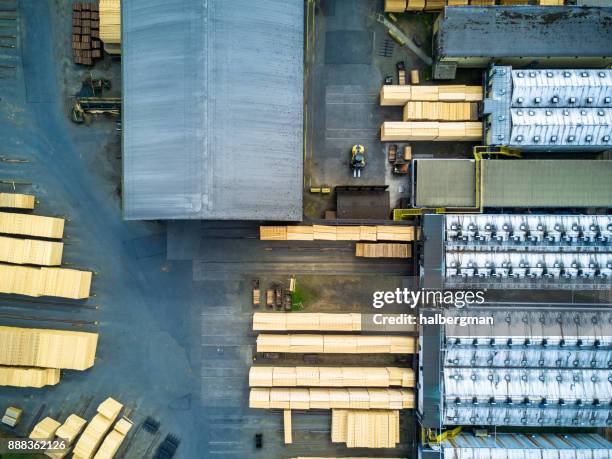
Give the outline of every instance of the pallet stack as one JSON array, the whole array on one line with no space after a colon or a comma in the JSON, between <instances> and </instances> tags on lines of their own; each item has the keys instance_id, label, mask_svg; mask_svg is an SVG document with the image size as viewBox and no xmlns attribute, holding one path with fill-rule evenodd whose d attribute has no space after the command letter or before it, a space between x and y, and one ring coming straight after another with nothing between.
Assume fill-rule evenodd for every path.
<instances>
[{"instance_id":1,"label":"pallet stack","mask_svg":"<svg viewBox=\"0 0 612 459\"><path fill-rule=\"evenodd\" d=\"M411 258L411 249L410 245L406 244L380 243L378 244L364 243L357 243L355 255L358 257L371 258Z\"/></svg>"},{"instance_id":2,"label":"pallet stack","mask_svg":"<svg viewBox=\"0 0 612 459\"><path fill-rule=\"evenodd\" d=\"M76 2L73 6L72 16L73 20L72 25L72 45L74 61L77 64L92 66L95 60L102 57L99 27L99 20L98 3Z\"/></svg>"},{"instance_id":3,"label":"pallet stack","mask_svg":"<svg viewBox=\"0 0 612 459\"><path fill-rule=\"evenodd\" d=\"M399 416L399 410L354 410L334 409L332 412L332 418L331 435L333 443L345 443L348 448L395 448L400 441Z\"/></svg>"},{"instance_id":4,"label":"pallet stack","mask_svg":"<svg viewBox=\"0 0 612 459\"><path fill-rule=\"evenodd\" d=\"M260 240L267 240L286 241L290 240L297 241L329 240L330 241L358 241L362 240L371 241L400 241L409 242L414 240L414 227L402 225L354 226L298 225L290 226L260 226Z\"/></svg>"}]
</instances>

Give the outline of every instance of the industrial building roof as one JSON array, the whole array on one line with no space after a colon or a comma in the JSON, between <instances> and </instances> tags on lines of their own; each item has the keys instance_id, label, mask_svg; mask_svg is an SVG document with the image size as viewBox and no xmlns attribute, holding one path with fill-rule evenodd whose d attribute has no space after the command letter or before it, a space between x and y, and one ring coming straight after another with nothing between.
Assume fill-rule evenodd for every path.
<instances>
[{"instance_id":1,"label":"industrial building roof","mask_svg":"<svg viewBox=\"0 0 612 459\"><path fill-rule=\"evenodd\" d=\"M612 207L612 161L594 160L482 160L482 203L484 207ZM476 205L475 190L475 160L437 160L416 160L415 172L416 176L415 205L421 207L471 207Z\"/></svg>"},{"instance_id":2,"label":"industrial building roof","mask_svg":"<svg viewBox=\"0 0 612 459\"><path fill-rule=\"evenodd\" d=\"M122 4L123 139L123 187L124 215L126 219L199 219L302 220L303 35L304 11L303 2L298 0L233 0L132 0Z\"/></svg>"},{"instance_id":3,"label":"industrial building roof","mask_svg":"<svg viewBox=\"0 0 612 459\"><path fill-rule=\"evenodd\" d=\"M552 8L545 6L493 6L479 7L461 7L445 8L439 22L437 45L437 55L441 57L466 57L470 56L487 57L535 57L612 56L609 44L612 40L612 8L602 8L563 6Z\"/></svg>"}]
</instances>

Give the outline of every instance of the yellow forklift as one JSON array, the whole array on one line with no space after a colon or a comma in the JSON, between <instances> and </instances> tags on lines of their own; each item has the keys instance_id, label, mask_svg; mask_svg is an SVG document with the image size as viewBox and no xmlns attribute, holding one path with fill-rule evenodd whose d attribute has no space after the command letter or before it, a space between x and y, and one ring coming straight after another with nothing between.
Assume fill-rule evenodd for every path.
<instances>
[{"instance_id":1,"label":"yellow forklift","mask_svg":"<svg viewBox=\"0 0 612 459\"><path fill-rule=\"evenodd\" d=\"M361 170L365 167L366 163L365 152L365 146L357 144L352 147L351 152L351 167L353 170L353 178L361 178Z\"/></svg>"}]
</instances>

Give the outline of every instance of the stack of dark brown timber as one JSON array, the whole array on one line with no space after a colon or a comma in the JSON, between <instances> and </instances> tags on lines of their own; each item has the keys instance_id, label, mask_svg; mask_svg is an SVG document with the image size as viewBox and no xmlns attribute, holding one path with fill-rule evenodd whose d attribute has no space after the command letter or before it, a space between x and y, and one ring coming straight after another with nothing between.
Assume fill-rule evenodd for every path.
<instances>
[{"instance_id":1,"label":"stack of dark brown timber","mask_svg":"<svg viewBox=\"0 0 612 459\"><path fill-rule=\"evenodd\" d=\"M101 58L101 43L99 37L99 22L98 3L77 2L73 4L73 10L72 15L73 19L72 36L72 45L74 60L75 64L88 65L93 65L95 59Z\"/></svg>"}]
</instances>

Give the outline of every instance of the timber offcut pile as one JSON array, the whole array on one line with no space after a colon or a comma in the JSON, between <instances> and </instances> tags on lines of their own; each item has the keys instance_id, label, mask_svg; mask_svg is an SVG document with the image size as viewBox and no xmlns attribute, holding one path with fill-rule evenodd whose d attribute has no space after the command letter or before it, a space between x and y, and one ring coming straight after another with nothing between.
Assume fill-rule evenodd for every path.
<instances>
[{"instance_id":1,"label":"timber offcut pile","mask_svg":"<svg viewBox=\"0 0 612 459\"><path fill-rule=\"evenodd\" d=\"M357 354L370 353L403 354L413 354L416 350L415 338L406 336L378 335L332 335L310 334L260 334L257 338L257 352L313 353Z\"/></svg>"},{"instance_id":2,"label":"timber offcut pile","mask_svg":"<svg viewBox=\"0 0 612 459\"><path fill-rule=\"evenodd\" d=\"M296 409L300 410L319 409L358 409L362 410L377 409L395 410L406 409L413 409L415 405L414 391L407 389L366 388L250 388L249 407L263 409Z\"/></svg>"},{"instance_id":3,"label":"timber offcut pile","mask_svg":"<svg viewBox=\"0 0 612 459\"><path fill-rule=\"evenodd\" d=\"M373 258L411 258L411 246L407 244L385 243L371 244L373 243L357 243L355 255L358 257Z\"/></svg>"},{"instance_id":4,"label":"timber offcut pile","mask_svg":"<svg viewBox=\"0 0 612 459\"><path fill-rule=\"evenodd\" d=\"M399 418L399 410L348 410L334 409L332 412L332 418L331 435L333 443L346 443L346 447L353 448L361 447L364 448L395 448L400 441Z\"/></svg>"},{"instance_id":5,"label":"timber offcut pile","mask_svg":"<svg viewBox=\"0 0 612 459\"><path fill-rule=\"evenodd\" d=\"M260 226L260 240L271 240L286 241L290 240L299 241L327 240L332 241L358 241L362 240L371 241L405 241L409 242L414 240L414 227L402 225L354 226L300 225L293 225L289 226Z\"/></svg>"},{"instance_id":6,"label":"timber offcut pile","mask_svg":"<svg viewBox=\"0 0 612 459\"><path fill-rule=\"evenodd\" d=\"M408 387L414 387L415 383L414 371L410 368L390 367L285 367L255 366L250 368L249 377L249 387L389 387L393 386Z\"/></svg>"},{"instance_id":7,"label":"timber offcut pile","mask_svg":"<svg viewBox=\"0 0 612 459\"><path fill-rule=\"evenodd\" d=\"M74 63L84 65L93 65L94 61L102 56L101 51L98 4L86 2L77 2L73 4L72 19L72 44Z\"/></svg>"}]
</instances>

